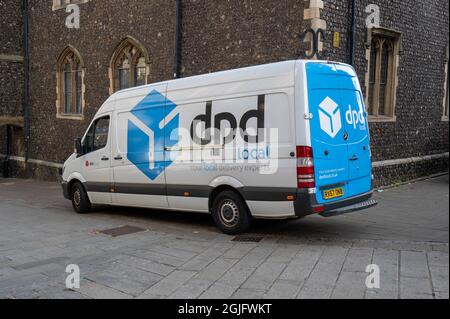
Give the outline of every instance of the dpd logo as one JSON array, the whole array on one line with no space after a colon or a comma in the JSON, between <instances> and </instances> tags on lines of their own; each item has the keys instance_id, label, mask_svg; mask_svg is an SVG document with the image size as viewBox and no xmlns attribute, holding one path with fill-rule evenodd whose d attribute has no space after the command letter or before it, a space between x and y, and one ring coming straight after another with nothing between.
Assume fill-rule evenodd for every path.
<instances>
[{"instance_id":1,"label":"dpd logo","mask_svg":"<svg viewBox=\"0 0 450 319\"><path fill-rule=\"evenodd\" d=\"M192 122L190 131L191 137L195 144L202 145L202 146L210 144L214 140L215 143L219 144L223 141L217 140L220 134L211 134L214 133L220 133L222 123L227 121L231 129L229 135L222 138L225 144L232 142L235 139L237 131L239 131L244 141L248 143L259 143L264 141L264 132L263 132L265 121L265 95L259 95L257 101L257 109L253 109L246 112L239 121L232 113L226 112L221 113L212 118L212 101L208 101L206 104L206 110L205 114L198 115ZM250 119L256 119L257 122L256 135L251 135L246 133ZM202 123L204 123L204 139L196 134L196 127Z\"/></svg>"},{"instance_id":2,"label":"dpd logo","mask_svg":"<svg viewBox=\"0 0 450 319\"><path fill-rule=\"evenodd\" d=\"M165 148L175 146L178 142L178 134L171 134L173 130L177 130L179 126L179 115L177 115L166 124L165 119L177 106L155 90L148 95L131 110L132 117L128 121L127 144L127 157L139 170L152 180L155 180L166 168L172 164L170 158L165 156ZM171 139L172 135L176 140Z\"/></svg>"},{"instance_id":3,"label":"dpd logo","mask_svg":"<svg viewBox=\"0 0 450 319\"><path fill-rule=\"evenodd\" d=\"M364 125L364 130L365 128L365 118L364 114L362 110L358 111L352 110L351 105L349 105L346 114L346 120L348 124L353 125L353 126L355 130L359 124Z\"/></svg>"},{"instance_id":4,"label":"dpd logo","mask_svg":"<svg viewBox=\"0 0 450 319\"><path fill-rule=\"evenodd\" d=\"M319 106L319 110L320 126L322 130L326 133L332 138L333 138L338 134L342 127L341 117L341 113L337 103L327 96L323 102Z\"/></svg>"}]
</instances>

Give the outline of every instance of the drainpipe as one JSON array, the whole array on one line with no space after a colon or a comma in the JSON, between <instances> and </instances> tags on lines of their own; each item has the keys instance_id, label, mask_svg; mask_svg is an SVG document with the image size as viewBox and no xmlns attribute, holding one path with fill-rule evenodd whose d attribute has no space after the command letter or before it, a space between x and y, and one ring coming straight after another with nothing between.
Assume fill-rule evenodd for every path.
<instances>
[{"instance_id":1,"label":"drainpipe","mask_svg":"<svg viewBox=\"0 0 450 319\"><path fill-rule=\"evenodd\" d=\"M354 66L355 62L356 42L356 0L349 0L351 1L350 5L351 15L351 22L349 38L350 40L350 59L349 64L353 66Z\"/></svg>"},{"instance_id":2,"label":"drainpipe","mask_svg":"<svg viewBox=\"0 0 450 319\"><path fill-rule=\"evenodd\" d=\"M175 41L175 55L174 74L174 78L180 78L181 76L181 50L182 32L181 28L182 18L182 7L181 0L176 0L176 20Z\"/></svg>"},{"instance_id":3,"label":"drainpipe","mask_svg":"<svg viewBox=\"0 0 450 319\"><path fill-rule=\"evenodd\" d=\"M24 93L23 104L24 126L24 133L25 163L28 163L29 155L30 124L29 95L29 37L29 19L28 0L22 0L23 31L23 39L24 67Z\"/></svg>"}]
</instances>

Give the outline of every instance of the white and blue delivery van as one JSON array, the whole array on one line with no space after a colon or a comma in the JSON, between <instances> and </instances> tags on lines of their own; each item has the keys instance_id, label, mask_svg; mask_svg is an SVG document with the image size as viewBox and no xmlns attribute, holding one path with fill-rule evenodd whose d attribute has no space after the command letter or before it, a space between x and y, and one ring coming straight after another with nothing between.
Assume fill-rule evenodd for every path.
<instances>
[{"instance_id":1,"label":"white and blue delivery van","mask_svg":"<svg viewBox=\"0 0 450 319\"><path fill-rule=\"evenodd\" d=\"M372 198L372 182L370 138L366 113L359 81L353 68L345 64L322 61L296 60L245 68L152 84L120 91L112 95L101 107L83 137L76 140L74 153L64 164L62 183L64 196L71 201L76 213L88 213L94 204L196 212L211 214L217 226L225 233L234 234L246 231L253 218L272 219L292 219L317 214L328 217L367 208L377 204Z\"/></svg>"}]
</instances>

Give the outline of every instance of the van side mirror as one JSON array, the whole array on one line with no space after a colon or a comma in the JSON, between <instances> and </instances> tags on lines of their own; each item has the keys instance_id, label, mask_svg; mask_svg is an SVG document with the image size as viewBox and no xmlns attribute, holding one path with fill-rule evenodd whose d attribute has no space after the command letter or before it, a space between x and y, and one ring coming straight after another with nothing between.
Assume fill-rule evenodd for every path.
<instances>
[{"instance_id":1,"label":"van side mirror","mask_svg":"<svg viewBox=\"0 0 450 319\"><path fill-rule=\"evenodd\" d=\"M81 156L83 155L83 151L82 147L81 138L77 138L75 141L75 154L76 152L77 156Z\"/></svg>"}]
</instances>

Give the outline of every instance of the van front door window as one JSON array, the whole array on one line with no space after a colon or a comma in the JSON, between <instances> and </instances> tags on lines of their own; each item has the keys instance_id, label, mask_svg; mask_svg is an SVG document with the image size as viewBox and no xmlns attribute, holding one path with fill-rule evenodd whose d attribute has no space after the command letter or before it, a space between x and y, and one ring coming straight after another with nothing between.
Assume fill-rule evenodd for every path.
<instances>
[{"instance_id":1,"label":"van front door window","mask_svg":"<svg viewBox=\"0 0 450 319\"><path fill-rule=\"evenodd\" d=\"M98 120L95 126L94 141L94 151L106 147L108 139L109 123L109 117L107 118L103 118Z\"/></svg>"},{"instance_id":2,"label":"van front door window","mask_svg":"<svg viewBox=\"0 0 450 319\"><path fill-rule=\"evenodd\" d=\"M97 120L92 124L87 133L83 144L83 148L86 154L102 149L107 146L109 127L109 117L105 117Z\"/></svg>"}]
</instances>

